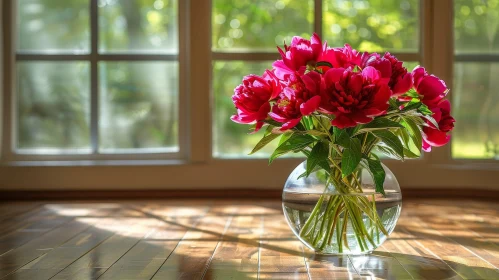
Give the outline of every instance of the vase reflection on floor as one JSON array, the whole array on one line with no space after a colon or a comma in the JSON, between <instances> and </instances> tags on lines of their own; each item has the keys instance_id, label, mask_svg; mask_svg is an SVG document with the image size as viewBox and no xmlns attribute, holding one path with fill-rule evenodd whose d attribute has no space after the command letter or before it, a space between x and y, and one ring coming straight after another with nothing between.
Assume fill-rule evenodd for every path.
<instances>
[{"instance_id":1,"label":"vase reflection on floor","mask_svg":"<svg viewBox=\"0 0 499 280\"><path fill-rule=\"evenodd\" d=\"M357 171L359 181L362 187L362 192L339 192L332 182L326 189L326 177L319 171L312 174L307 178L297 178L305 171L306 163L304 162L297 167L288 178L283 191L282 204L287 222L297 237L308 247L320 254L362 254L371 252L384 242L388 236L394 229L400 213L402 204L402 197L398 183L392 172L385 166L386 177L384 186L386 196L375 192L373 180L367 170L361 168Z\"/></svg>"}]
</instances>

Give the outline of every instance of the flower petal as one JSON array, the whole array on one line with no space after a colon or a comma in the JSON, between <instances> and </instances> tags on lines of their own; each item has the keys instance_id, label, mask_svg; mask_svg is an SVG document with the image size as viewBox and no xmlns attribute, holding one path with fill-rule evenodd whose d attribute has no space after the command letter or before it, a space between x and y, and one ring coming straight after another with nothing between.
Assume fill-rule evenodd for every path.
<instances>
[{"instance_id":1,"label":"flower petal","mask_svg":"<svg viewBox=\"0 0 499 280\"><path fill-rule=\"evenodd\" d=\"M300 105L300 111L302 115L309 115L313 113L319 106L321 101L321 97L319 96L315 96Z\"/></svg>"},{"instance_id":2,"label":"flower petal","mask_svg":"<svg viewBox=\"0 0 499 280\"><path fill-rule=\"evenodd\" d=\"M368 79L374 82L379 80L381 76L379 71L375 69L375 68L371 66L368 66L362 70L362 74L365 79Z\"/></svg>"},{"instance_id":3,"label":"flower petal","mask_svg":"<svg viewBox=\"0 0 499 280\"><path fill-rule=\"evenodd\" d=\"M416 88L418 87L421 81L427 74L425 68L418 65L413 70L411 74L413 79L413 83Z\"/></svg>"},{"instance_id":4,"label":"flower petal","mask_svg":"<svg viewBox=\"0 0 499 280\"><path fill-rule=\"evenodd\" d=\"M423 139L422 144L422 149L426 152L431 152L432 148L431 150L431 145Z\"/></svg>"},{"instance_id":5,"label":"flower petal","mask_svg":"<svg viewBox=\"0 0 499 280\"><path fill-rule=\"evenodd\" d=\"M398 95L406 93L412 86L412 78L410 74L406 74L400 79L399 79L393 87L392 89L393 93L393 95Z\"/></svg>"},{"instance_id":6,"label":"flower petal","mask_svg":"<svg viewBox=\"0 0 499 280\"><path fill-rule=\"evenodd\" d=\"M357 113L350 114L351 119L357 123L358 124L365 124L370 122L374 119L371 117L369 117L365 115L361 112L355 112Z\"/></svg>"},{"instance_id":7,"label":"flower petal","mask_svg":"<svg viewBox=\"0 0 499 280\"><path fill-rule=\"evenodd\" d=\"M419 84L417 88L418 93L422 94L424 97L424 99L434 99L440 96L444 95L447 89L445 83L437 77L435 76L427 76L422 79Z\"/></svg>"},{"instance_id":8,"label":"flower petal","mask_svg":"<svg viewBox=\"0 0 499 280\"><path fill-rule=\"evenodd\" d=\"M423 128L423 137L426 142L432 146L437 147L443 146L449 142L451 137L445 132L439 131L441 130L433 129L428 127L424 127L426 128Z\"/></svg>"},{"instance_id":9,"label":"flower petal","mask_svg":"<svg viewBox=\"0 0 499 280\"><path fill-rule=\"evenodd\" d=\"M256 120L250 116L243 114L237 114L232 116L231 117L230 119L234 122L241 124L250 124Z\"/></svg>"},{"instance_id":10,"label":"flower petal","mask_svg":"<svg viewBox=\"0 0 499 280\"><path fill-rule=\"evenodd\" d=\"M301 76L301 79L305 86L308 91L312 92L316 92L317 90L317 86L315 82L310 75L310 74L315 73L319 75L318 73L314 72L308 72L310 73Z\"/></svg>"},{"instance_id":11,"label":"flower petal","mask_svg":"<svg viewBox=\"0 0 499 280\"><path fill-rule=\"evenodd\" d=\"M284 123L280 129L282 131L284 131L290 129L294 127L300 122L302 117L298 117L300 118L289 120L288 122Z\"/></svg>"},{"instance_id":12,"label":"flower petal","mask_svg":"<svg viewBox=\"0 0 499 280\"><path fill-rule=\"evenodd\" d=\"M276 60L272 65L275 71L275 74L279 79L284 80L286 76L294 73L294 71L289 68L284 62L283 60Z\"/></svg>"},{"instance_id":13,"label":"flower petal","mask_svg":"<svg viewBox=\"0 0 499 280\"><path fill-rule=\"evenodd\" d=\"M339 114L341 115L337 115L334 120L332 120L331 124L341 129L349 127L353 127L357 125L357 123L343 114Z\"/></svg>"},{"instance_id":14,"label":"flower petal","mask_svg":"<svg viewBox=\"0 0 499 280\"><path fill-rule=\"evenodd\" d=\"M268 114L270 115L269 116L274 120L278 122L283 123L287 121L287 119L273 112L272 112Z\"/></svg>"},{"instance_id":15,"label":"flower petal","mask_svg":"<svg viewBox=\"0 0 499 280\"><path fill-rule=\"evenodd\" d=\"M259 131L262 127L264 123L263 121L258 121L256 124L255 129L254 131L249 134L253 134Z\"/></svg>"},{"instance_id":16,"label":"flower petal","mask_svg":"<svg viewBox=\"0 0 499 280\"><path fill-rule=\"evenodd\" d=\"M330 86L337 82L341 80L342 77L345 70L344 68L331 68L325 73L324 78L325 82L327 86Z\"/></svg>"},{"instance_id":17,"label":"flower petal","mask_svg":"<svg viewBox=\"0 0 499 280\"><path fill-rule=\"evenodd\" d=\"M270 105L271 104L267 102L263 104L262 105L258 111L255 115L255 119L258 121L266 119L269 112L271 108Z\"/></svg>"},{"instance_id":18,"label":"flower petal","mask_svg":"<svg viewBox=\"0 0 499 280\"><path fill-rule=\"evenodd\" d=\"M363 79L361 75L355 74L351 76L348 82L348 87L353 93L357 94L362 90L363 84Z\"/></svg>"}]
</instances>

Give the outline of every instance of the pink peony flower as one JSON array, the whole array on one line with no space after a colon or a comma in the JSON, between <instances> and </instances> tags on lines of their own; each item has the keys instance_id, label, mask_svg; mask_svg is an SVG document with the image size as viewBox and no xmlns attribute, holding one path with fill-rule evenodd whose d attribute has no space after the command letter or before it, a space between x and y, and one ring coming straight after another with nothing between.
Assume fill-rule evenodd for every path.
<instances>
[{"instance_id":1,"label":"pink peony flower","mask_svg":"<svg viewBox=\"0 0 499 280\"><path fill-rule=\"evenodd\" d=\"M295 127L301 120L303 116L309 115L316 111L319 106L321 99L319 94L321 90L322 79L319 73L313 71L300 76L294 74L290 74L289 79L286 84L280 97L272 108L272 112L268 115L274 120L283 124L280 130L284 131Z\"/></svg>"},{"instance_id":2,"label":"pink peony flower","mask_svg":"<svg viewBox=\"0 0 499 280\"><path fill-rule=\"evenodd\" d=\"M283 50L278 47L278 50L283 60L278 60L273 63L273 65L277 77L284 80L288 75L298 72L302 74L305 72L307 65L316 63L322 54L323 48L320 37L314 33L309 40L307 40L298 36L293 37L292 41L290 46L285 45Z\"/></svg>"},{"instance_id":3,"label":"pink peony flower","mask_svg":"<svg viewBox=\"0 0 499 280\"><path fill-rule=\"evenodd\" d=\"M417 66L412 72L413 84L415 89L420 96L421 101L431 109L435 107L446 95L448 91L445 82L437 77L433 75L428 75L424 67Z\"/></svg>"},{"instance_id":4,"label":"pink peony flower","mask_svg":"<svg viewBox=\"0 0 499 280\"><path fill-rule=\"evenodd\" d=\"M235 88L232 98L234 104L237 109L237 114L232 116L231 120L237 123L246 124L256 123L256 127L255 132L259 130L263 125L263 120L265 120L271 108L269 101L274 99L278 96L282 89L278 79L272 72L267 70L262 77L252 74L244 77L242 84L241 84Z\"/></svg>"},{"instance_id":5,"label":"pink peony flower","mask_svg":"<svg viewBox=\"0 0 499 280\"><path fill-rule=\"evenodd\" d=\"M387 79L388 83L393 95L397 96L406 93L411 88L413 83L411 74L408 74L407 68L403 67L403 63L387 52L382 58L377 53L373 53L365 62L364 66L371 66L380 71L382 79Z\"/></svg>"},{"instance_id":6,"label":"pink peony flower","mask_svg":"<svg viewBox=\"0 0 499 280\"><path fill-rule=\"evenodd\" d=\"M372 67L368 66L360 72L353 72L351 68L333 68L327 71L324 76L325 86L322 96L321 108L324 112L335 115L332 125L342 128L351 127L361 124L370 122L376 116L384 114L388 108L388 101L391 95L391 91L386 81L383 80L379 71Z\"/></svg>"},{"instance_id":7,"label":"pink peony flower","mask_svg":"<svg viewBox=\"0 0 499 280\"><path fill-rule=\"evenodd\" d=\"M455 120L450 114L451 106L449 100L440 100L432 110L433 113L433 117L440 127L436 127L427 120L427 126L423 127L423 150L426 152L430 152L432 147L439 147L444 145L448 143L451 137L448 133L454 128L454 124Z\"/></svg>"},{"instance_id":8,"label":"pink peony flower","mask_svg":"<svg viewBox=\"0 0 499 280\"><path fill-rule=\"evenodd\" d=\"M325 60L329 62L336 68L346 68L350 67L354 68L356 66L361 66L363 58L367 53L361 53L356 50L351 48L350 44L345 44L344 47L334 48L328 48L329 52Z\"/></svg>"}]
</instances>

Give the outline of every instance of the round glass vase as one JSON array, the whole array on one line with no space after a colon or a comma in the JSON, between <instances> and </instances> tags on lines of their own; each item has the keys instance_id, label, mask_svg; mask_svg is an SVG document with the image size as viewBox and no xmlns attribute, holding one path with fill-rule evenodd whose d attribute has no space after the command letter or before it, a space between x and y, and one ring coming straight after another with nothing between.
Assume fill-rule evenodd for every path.
<instances>
[{"instance_id":1,"label":"round glass vase","mask_svg":"<svg viewBox=\"0 0 499 280\"><path fill-rule=\"evenodd\" d=\"M366 254L372 252L384 242L394 229L400 214L402 203L402 197L399 185L394 175L386 166L382 165L386 174L384 185L385 196L376 192L373 180L367 168L359 167L352 175L342 178L340 170L333 170L331 176L327 176L323 169L312 173L308 177L300 176L305 173L306 161L295 168L288 178L283 189L282 202L283 210L289 226L302 243L319 254Z\"/></svg>"}]
</instances>

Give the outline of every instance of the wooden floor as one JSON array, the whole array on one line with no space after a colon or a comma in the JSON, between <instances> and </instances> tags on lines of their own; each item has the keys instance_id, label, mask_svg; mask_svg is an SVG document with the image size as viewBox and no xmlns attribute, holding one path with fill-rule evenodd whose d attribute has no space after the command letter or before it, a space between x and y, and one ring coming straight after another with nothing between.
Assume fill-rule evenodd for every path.
<instances>
[{"instance_id":1,"label":"wooden floor","mask_svg":"<svg viewBox=\"0 0 499 280\"><path fill-rule=\"evenodd\" d=\"M499 279L499 203L470 201L415 200L404 203L401 217L395 231L383 246L370 255L347 257L316 257L295 238L283 218L280 201L172 200L168 201L45 203L0 203L0 279L120 279L349 279Z\"/></svg>"}]
</instances>

